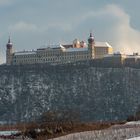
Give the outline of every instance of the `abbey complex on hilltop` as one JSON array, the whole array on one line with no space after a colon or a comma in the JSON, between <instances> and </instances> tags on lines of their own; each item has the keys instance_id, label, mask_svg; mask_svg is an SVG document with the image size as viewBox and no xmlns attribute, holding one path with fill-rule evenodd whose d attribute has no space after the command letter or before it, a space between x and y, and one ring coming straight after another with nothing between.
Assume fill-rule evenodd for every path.
<instances>
[{"instance_id":1,"label":"abbey complex on hilltop","mask_svg":"<svg viewBox=\"0 0 140 140\"><path fill-rule=\"evenodd\" d=\"M140 55L137 54L139 53L133 53L133 55L126 55L119 53L113 53L113 49L111 45L110 45L106 42L96 42L91 32L90 35L88 39L88 44L87 44L83 41L80 42L78 39L75 39L72 44L71 44L50 45L43 48L39 48L36 50L29 51L25 51L13 52L13 45L11 42L10 37L6 47L6 64L9 65L14 65L33 64L38 64L42 63L53 64L63 64L76 62L78 61L93 60L92 62L96 63L97 65L101 64L106 65L123 65L129 66L134 65L140 66Z\"/></svg>"},{"instance_id":2,"label":"abbey complex on hilltop","mask_svg":"<svg viewBox=\"0 0 140 140\"><path fill-rule=\"evenodd\" d=\"M73 42L73 44L69 44L61 45L63 44L57 45L50 45L44 48L40 48L36 50L28 51L13 52L13 45L11 42L10 37L6 47L6 64L9 65L29 64L45 63L56 64L62 64L74 62L79 61L88 60L93 59L102 58L110 54L110 55L113 54L113 48L106 42L95 42L95 41L93 36L91 32L90 35L88 39L88 45L83 41L79 42L76 38Z\"/></svg>"}]
</instances>

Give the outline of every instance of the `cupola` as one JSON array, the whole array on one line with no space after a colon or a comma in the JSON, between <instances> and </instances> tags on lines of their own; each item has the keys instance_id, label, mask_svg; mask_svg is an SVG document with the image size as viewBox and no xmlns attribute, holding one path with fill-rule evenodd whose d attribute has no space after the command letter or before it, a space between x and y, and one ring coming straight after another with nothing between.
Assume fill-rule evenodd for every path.
<instances>
[{"instance_id":1,"label":"cupola","mask_svg":"<svg viewBox=\"0 0 140 140\"><path fill-rule=\"evenodd\" d=\"M90 35L88 39L88 43L90 44L94 43L94 38L91 32Z\"/></svg>"}]
</instances>

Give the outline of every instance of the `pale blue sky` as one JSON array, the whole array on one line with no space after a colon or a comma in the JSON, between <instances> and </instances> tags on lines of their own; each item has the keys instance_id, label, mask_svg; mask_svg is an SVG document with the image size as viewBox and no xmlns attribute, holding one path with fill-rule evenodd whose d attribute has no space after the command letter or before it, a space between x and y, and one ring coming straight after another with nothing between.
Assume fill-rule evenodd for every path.
<instances>
[{"instance_id":1,"label":"pale blue sky","mask_svg":"<svg viewBox=\"0 0 140 140\"><path fill-rule=\"evenodd\" d=\"M140 52L140 16L139 11L140 0L0 0L0 47L1 61L4 62L5 60L5 45L7 42L9 34L12 39L14 45L14 49L18 51L21 50L29 50L38 48L45 44L49 44L70 43L76 38L86 41L88 37L90 30L92 30L96 41L107 41L113 46L115 51L121 51L127 53Z\"/></svg>"}]
</instances>

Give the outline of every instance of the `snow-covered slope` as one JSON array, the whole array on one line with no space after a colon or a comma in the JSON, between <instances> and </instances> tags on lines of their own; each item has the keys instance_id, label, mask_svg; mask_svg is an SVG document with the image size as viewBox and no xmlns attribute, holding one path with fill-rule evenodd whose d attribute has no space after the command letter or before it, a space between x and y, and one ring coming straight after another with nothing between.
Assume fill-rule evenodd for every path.
<instances>
[{"instance_id":1,"label":"snow-covered slope","mask_svg":"<svg viewBox=\"0 0 140 140\"><path fill-rule=\"evenodd\" d=\"M129 140L140 140L140 137L133 137L135 138L126 139Z\"/></svg>"},{"instance_id":2,"label":"snow-covered slope","mask_svg":"<svg viewBox=\"0 0 140 140\"><path fill-rule=\"evenodd\" d=\"M54 140L139 140L140 132L140 123L138 122L131 122L127 123L123 125L118 125L120 124L112 126L110 128L102 130L89 131L77 133L70 134L65 136L63 136L53 139ZM50 140L52 140L51 138Z\"/></svg>"},{"instance_id":3,"label":"snow-covered slope","mask_svg":"<svg viewBox=\"0 0 140 140\"><path fill-rule=\"evenodd\" d=\"M135 140L136 137L139 136L140 128L122 128L118 129L109 129L97 131L90 131L78 133L71 134L57 138L53 139L49 139L52 140L126 140L130 138L134 138L131 140Z\"/></svg>"},{"instance_id":4,"label":"snow-covered slope","mask_svg":"<svg viewBox=\"0 0 140 140\"><path fill-rule=\"evenodd\" d=\"M27 65L25 66L0 66L0 121L20 121L34 119L42 113L48 110L67 110L69 109L79 113L82 120L121 120L126 119L128 115L133 114L137 109L139 104L140 98L140 70L131 68L98 68L87 65L70 65L58 66L36 65Z\"/></svg>"}]
</instances>

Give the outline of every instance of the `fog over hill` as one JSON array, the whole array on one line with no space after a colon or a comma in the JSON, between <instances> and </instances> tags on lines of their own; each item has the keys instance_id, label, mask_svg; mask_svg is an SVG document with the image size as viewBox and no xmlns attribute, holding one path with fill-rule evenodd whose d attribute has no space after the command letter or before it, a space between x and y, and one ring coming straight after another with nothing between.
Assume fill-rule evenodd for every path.
<instances>
[{"instance_id":1,"label":"fog over hill","mask_svg":"<svg viewBox=\"0 0 140 140\"><path fill-rule=\"evenodd\" d=\"M43 64L38 65L11 66L0 66L0 121L5 121L9 122L14 121L26 121L34 119L42 113L51 110L72 110L78 112L80 115L80 119L84 121L101 120L123 120L136 111L138 107L140 99L140 69L128 68L127 67L113 68L94 67L87 64L85 65L80 64L74 65L67 64L67 65L54 66L50 66Z\"/></svg>"}]
</instances>

